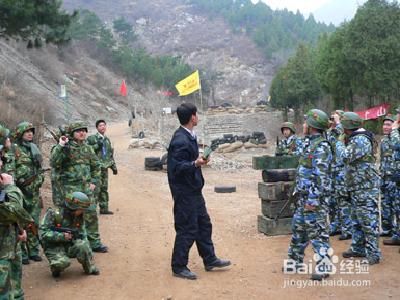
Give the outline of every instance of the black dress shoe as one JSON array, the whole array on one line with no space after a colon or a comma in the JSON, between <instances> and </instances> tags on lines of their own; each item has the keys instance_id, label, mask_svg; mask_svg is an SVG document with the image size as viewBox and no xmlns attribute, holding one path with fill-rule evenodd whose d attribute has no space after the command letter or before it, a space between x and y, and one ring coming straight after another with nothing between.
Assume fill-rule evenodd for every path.
<instances>
[{"instance_id":1,"label":"black dress shoe","mask_svg":"<svg viewBox=\"0 0 400 300\"><path fill-rule=\"evenodd\" d=\"M108 251L108 247L102 244L101 245L92 249L93 252L102 253L107 253Z\"/></svg>"},{"instance_id":2,"label":"black dress shoe","mask_svg":"<svg viewBox=\"0 0 400 300\"><path fill-rule=\"evenodd\" d=\"M361 253L353 252L352 250L348 250L344 252L343 251L342 255L344 258L359 257L366 257L366 255Z\"/></svg>"},{"instance_id":3,"label":"black dress shoe","mask_svg":"<svg viewBox=\"0 0 400 300\"><path fill-rule=\"evenodd\" d=\"M231 265L231 262L229 260L217 259L215 261L209 264L205 265L205 269L206 271L210 271L215 268L223 268Z\"/></svg>"},{"instance_id":4,"label":"black dress shoe","mask_svg":"<svg viewBox=\"0 0 400 300\"><path fill-rule=\"evenodd\" d=\"M36 262L38 262L42 261L42 260L41 256L37 255L33 255L35 256L30 256L29 259L32 260Z\"/></svg>"},{"instance_id":5,"label":"black dress shoe","mask_svg":"<svg viewBox=\"0 0 400 300\"><path fill-rule=\"evenodd\" d=\"M111 215L115 214L113 212L108 210L106 211L101 211L100 209L100 214Z\"/></svg>"},{"instance_id":6,"label":"black dress shoe","mask_svg":"<svg viewBox=\"0 0 400 300\"><path fill-rule=\"evenodd\" d=\"M172 271L172 275L176 277L191 280L195 280L197 279L197 275L186 268L179 272Z\"/></svg>"},{"instance_id":7,"label":"black dress shoe","mask_svg":"<svg viewBox=\"0 0 400 300\"><path fill-rule=\"evenodd\" d=\"M26 265L30 264L29 259L28 258L24 258L23 260L22 258L22 264Z\"/></svg>"},{"instance_id":8,"label":"black dress shoe","mask_svg":"<svg viewBox=\"0 0 400 300\"><path fill-rule=\"evenodd\" d=\"M352 238L353 237L349 234L341 234L339 238L337 239L342 240L348 240Z\"/></svg>"}]
</instances>

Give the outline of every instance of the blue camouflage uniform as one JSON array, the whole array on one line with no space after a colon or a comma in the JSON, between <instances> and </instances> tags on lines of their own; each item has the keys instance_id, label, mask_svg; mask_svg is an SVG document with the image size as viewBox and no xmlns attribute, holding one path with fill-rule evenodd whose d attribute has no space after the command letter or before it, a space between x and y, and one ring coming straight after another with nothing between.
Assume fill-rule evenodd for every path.
<instances>
[{"instance_id":1,"label":"blue camouflage uniform","mask_svg":"<svg viewBox=\"0 0 400 300\"><path fill-rule=\"evenodd\" d=\"M396 222L396 227L392 231L392 240L400 240L400 134L399 129L393 129L390 135L391 140L393 144L394 171L395 169L393 179L396 183L395 196L392 205Z\"/></svg>"},{"instance_id":2,"label":"blue camouflage uniform","mask_svg":"<svg viewBox=\"0 0 400 300\"><path fill-rule=\"evenodd\" d=\"M374 167L373 146L373 138L372 134L361 128L353 131L349 138L347 146L339 139L336 144L336 155L345 162L347 189L351 198L351 215L353 224L352 231L352 241L350 250L354 253L364 256L365 255L370 263L374 261L378 263L381 257L381 252L379 248L379 212L378 208L379 186L379 177L377 172Z\"/></svg>"},{"instance_id":3,"label":"blue camouflage uniform","mask_svg":"<svg viewBox=\"0 0 400 300\"><path fill-rule=\"evenodd\" d=\"M288 257L298 263L302 263L304 258L304 253L307 246L311 241L314 252L318 254L325 253L330 248L327 218L327 210L328 200L331 193L331 186L330 167L332 160L331 148L327 140L321 134L305 137L302 145L299 166L297 171L296 186L295 190L299 197L296 210L292 222L292 237L288 252ZM307 210L305 207L306 203L315 207L315 211ZM324 247L324 251L320 250Z\"/></svg>"},{"instance_id":4,"label":"blue camouflage uniform","mask_svg":"<svg viewBox=\"0 0 400 300\"><path fill-rule=\"evenodd\" d=\"M393 205L396 197L397 188L396 184L392 179L395 169L395 162L394 157L393 144L389 135L385 135L381 140L380 151L380 164L381 188L381 206L382 228L382 233L386 235L390 235L392 230L395 226L394 221L394 209Z\"/></svg>"},{"instance_id":5,"label":"blue camouflage uniform","mask_svg":"<svg viewBox=\"0 0 400 300\"><path fill-rule=\"evenodd\" d=\"M341 124L337 124L336 127L327 131L327 139L331 145L333 150L332 177L333 183L332 194L329 201L330 229L330 234L334 234L341 231L342 236L351 236L351 202L346 189L345 166L342 159L337 156L335 146L338 138L343 132L343 128Z\"/></svg>"}]
</instances>

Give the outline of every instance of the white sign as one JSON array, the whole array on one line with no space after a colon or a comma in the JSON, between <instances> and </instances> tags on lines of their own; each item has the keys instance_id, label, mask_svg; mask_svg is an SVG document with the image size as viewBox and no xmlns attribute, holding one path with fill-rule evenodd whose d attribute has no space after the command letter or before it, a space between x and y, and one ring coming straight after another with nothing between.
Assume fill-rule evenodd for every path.
<instances>
[{"instance_id":1,"label":"white sign","mask_svg":"<svg viewBox=\"0 0 400 300\"><path fill-rule=\"evenodd\" d=\"M172 112L171 107L166 107L162 109L163 113L167 114L171 114L171 110Z\"/></svg>"},{"instance_id":2,"label":"white sign","mask_svg":"<svg viewBox=\"0 0 400 300\"><path fill-rule=\"evenodd\" d=\"M61 85L60 88L60 98L65 98L67 97L66 92L66 87L65 85Z\"/></svg>"}]
</instances>

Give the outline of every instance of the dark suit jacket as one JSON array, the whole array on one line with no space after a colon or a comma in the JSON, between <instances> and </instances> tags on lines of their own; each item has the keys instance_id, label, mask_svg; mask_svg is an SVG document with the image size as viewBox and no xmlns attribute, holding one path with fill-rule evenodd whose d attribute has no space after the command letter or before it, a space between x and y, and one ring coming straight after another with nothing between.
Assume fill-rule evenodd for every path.
<instances>
[{"instance_id":1,"label":"dark suit jacket","mask_svg":"<svg viewBox=\"0 0 400 300\"><path fill-rule=\"evenodd\" d=\"M191 195L196 196L201 195L202 189L204 185L204 179L200 168L195 167L194 162L199 157L199 151L197 142L188 131L181 127L178 128L174 134L171 140L168 151L168 158L167 162L168 166L168 180L172 195L174 199L179 195L189 196Z\"/></svg>"}]
</instances>

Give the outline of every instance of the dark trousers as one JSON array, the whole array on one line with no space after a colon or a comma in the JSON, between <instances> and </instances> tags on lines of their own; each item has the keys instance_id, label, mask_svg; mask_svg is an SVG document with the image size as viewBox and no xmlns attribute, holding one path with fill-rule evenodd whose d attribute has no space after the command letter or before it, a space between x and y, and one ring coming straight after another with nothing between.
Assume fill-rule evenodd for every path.
<instances>
[{"instance_id":1,"label":"dark trousers","mask_svg":"<svg viewBox=\"0 0 400 300\"><path fill-rule=\"evenodd\" d=\"M213 243L211 238L212 234L212 225L206 208L204 199L202 195L194 196L179 195L179 196L174 197L174 214L176 235L171 264L173 271L178 272L182 271L187 266L189 253L190 249L195 241L200 256L202 257L204 264L212 263L216 258Z\"/></svg>"}]
</instances>

